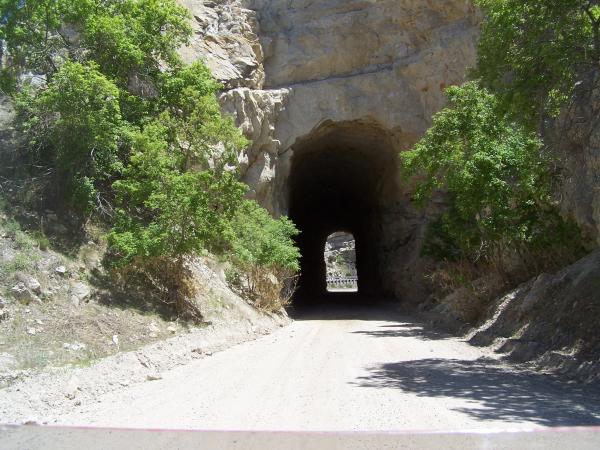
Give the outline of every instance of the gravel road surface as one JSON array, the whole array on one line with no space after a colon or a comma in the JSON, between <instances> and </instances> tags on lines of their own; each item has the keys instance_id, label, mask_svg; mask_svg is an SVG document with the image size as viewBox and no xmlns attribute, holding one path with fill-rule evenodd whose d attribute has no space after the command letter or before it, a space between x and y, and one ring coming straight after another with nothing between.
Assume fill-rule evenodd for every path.
<instances>
[{"instance_id":1,"label":"gravel road surface","mask_svg":"<svg viewBox=\"0 0 600 450\"><path fill-rule=\"evenodd\" d=\"M433 332L409 317L399 316L392 309L375 309L334 310L316 315L307 315L270 335L163 373L161 379L123 388L99 397L96 403L85 403L60 415L59 424L174 429L236 430L335 431L508 429L600 424L600 388L567 383L549 375L504 364L485 349L476 348L458 339Z\"/></svg>"}]
</instances>

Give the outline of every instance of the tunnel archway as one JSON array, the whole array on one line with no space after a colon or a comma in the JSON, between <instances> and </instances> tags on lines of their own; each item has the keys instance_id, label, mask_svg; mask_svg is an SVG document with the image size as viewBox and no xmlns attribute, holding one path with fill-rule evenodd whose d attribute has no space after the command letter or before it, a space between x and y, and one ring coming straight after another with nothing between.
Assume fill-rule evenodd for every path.
<instances>
[{"instance_id":1,"label":"tunnel archway","mask_svg":"<svg viewBox=\"0 0 600 450\"><path fill-rule=\"evenodd\" d=\"M289 196L289 216L297 225L301 232L297 240L301 253L301 274L297 292L294 298L296 304L327 300L333 296L327 291L325 262L323 256L323 249L328 236L336 231L343 230L353 235L356 243L356 267L358 279L358 290L356 297L364 301L394 297L394 286L392 281L386 278L390 262L385 250L398 235L389 226L390 216L396 214L399 200L397 150L392 134L376 124L366 121L341 123L325 123L307 137L298 141L292 148L293 154L288 182Z\"/></svg>"}]
</instances>

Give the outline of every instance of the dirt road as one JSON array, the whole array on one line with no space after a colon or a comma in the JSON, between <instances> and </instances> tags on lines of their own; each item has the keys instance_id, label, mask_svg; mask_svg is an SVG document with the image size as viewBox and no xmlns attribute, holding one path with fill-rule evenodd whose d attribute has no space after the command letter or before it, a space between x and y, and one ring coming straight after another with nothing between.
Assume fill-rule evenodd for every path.
<instances>
[{"instance_id":1,"label":"dirt road","mask_svg":"<svg viewBox=\"0 0 600 450\"><path fill-rule=\"evenodd\" d=\"M351 313L331 313L325 317L299 320L269 336L230 349L165 373L162 379L124 388L99 398L97 403L84 405L62 416L58 423L129 427L213 429L218 430L442 430L557 426L600 424L600 391L592 387L584 388L562 382L548 375L516 369L499 363L494 357L459 340L431 332L407 318L400 317L388 310L357 310Z\"/></svg>"}]
</instances>

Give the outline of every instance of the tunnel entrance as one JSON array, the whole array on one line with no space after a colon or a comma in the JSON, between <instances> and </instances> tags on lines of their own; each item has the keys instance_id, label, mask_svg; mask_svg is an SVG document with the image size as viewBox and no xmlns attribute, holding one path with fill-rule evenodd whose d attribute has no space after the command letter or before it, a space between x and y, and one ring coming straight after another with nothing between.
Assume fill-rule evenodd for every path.
<instances>
[{"instance_id":1,"label":"tunnel entrance","mask_svg":"<svg viewBox=\"0 0 600 450\"><path fill-rule=\"evenodd\" d=\"M326 268L327 293L352 293L358 291L358 282L356 266L355 237L350 233L342 232L337 232L328 236L324 250L324 257Z\"/></svg>"},{"instance_id":2,"label":"tunnel entrance","mask_svg":"<svg viewBox=\"0 0 600 450\"><path fill-rule=\"evenodd\" d=\"M394 208L398 195L398 182L397 151L388 132L375 124L363 122L325 124L306 138L299 141L292 147L293 153L288 181L289 197L289 215L302 232L296 240L301 252L301 275L294 300L295 304L327 300L335 296L327 288L327 271L323 252L328 238L331 234L342 230L355 238L356 274L358 285L355 295L361 302L393 296L393 288L386 278L389 261L385 254L390 238L390 216L395 214Z\"/></svg>"}]
</instances>

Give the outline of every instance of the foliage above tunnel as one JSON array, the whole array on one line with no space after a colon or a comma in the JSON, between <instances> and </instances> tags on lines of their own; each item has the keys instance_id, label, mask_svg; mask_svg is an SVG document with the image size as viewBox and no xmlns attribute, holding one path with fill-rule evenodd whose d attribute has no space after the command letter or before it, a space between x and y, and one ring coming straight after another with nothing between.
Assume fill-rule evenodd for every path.
<instances>
[{"instance_id":1,"label":"foliage above tunnel","mask_svg":"<svg viewBox=\"0 0 600 450\"><path fill-rule=\"evenodd\" d=\"M504 108L520 118L534 121L546 114L557 114L560 107L569 96L580 73L598 65L600 61L600 2L596 0L475 0L476 4L482 8L485 17L478 49L478 65L474 75L479 78L501 98Z\"/></svg>"}]
</instances>

